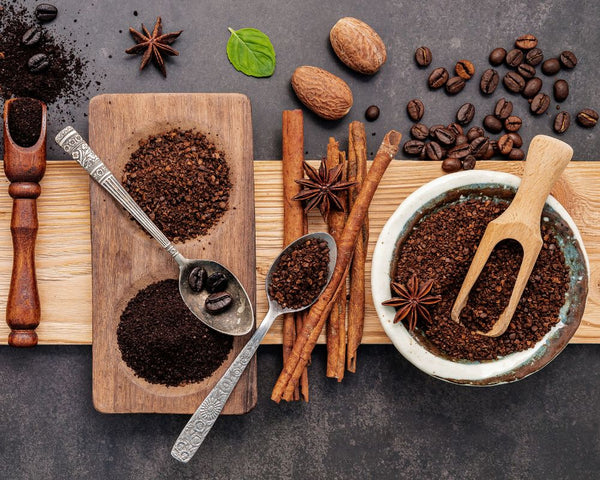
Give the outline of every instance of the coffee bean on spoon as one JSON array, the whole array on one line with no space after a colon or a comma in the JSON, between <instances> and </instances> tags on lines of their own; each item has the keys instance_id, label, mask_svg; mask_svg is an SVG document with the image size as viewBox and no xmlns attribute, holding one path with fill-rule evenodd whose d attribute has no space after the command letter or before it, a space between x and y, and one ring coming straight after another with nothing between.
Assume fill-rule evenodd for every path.
<instances>
[{"instance_id":1,"label":"coffee bean on spoon","mask_svg":"<svg viewBox=\"0 0 600 480\"><path fill-rule=\"evenodd\" d=\"M205 309L211 314L218 314L223 312L230 308L233 302L233 298L229 293L225 292L217 292L208 296L205 301Z\"/></svg>"},{"instance_id":2,"label":"coffee bean on spoon","mask_svg":"<svg viewBox=\"0 0 600 480\"><path fill-rule=\"evenodd\" d=\"M498 139L497 146L499 152L504 155L508 155L511 151L513 147L513 141L511 137L507 134L505 134Z\"/></svg>"},{"instance_id":3,"label":"coffee bean on spoon","mask_svg":"<svg viewBox=\"0 0 600 480\"><path fill-rule=\"evenodd\" d=\"M569 51L563 51L560 55L559 59L560 63L563 67L567 69L571 69L574 68L577 64L577 58L573 52Z\"/></svg>"},{"instance_id":4,"label":"coffee bean on spoon","mask_svg":"<svg viewBox=\"0 0 600 480\"><path fill-rule=\"evenodd\" d=\"M455 157L449 157L445 159L444 159L441 166L444 171L448 173L452 173L461 170L462 166L462 163L460 159Z\"/></svg>"},{"instance_id":5,"label":"coffee bean on spoon","mask_svg":"<svg viewBox=\"0 0 600 480\"><path fill-rule=\"evenodd\" d=\"M410 140L405 142L403 147L404 153L410 156L417 156L421 154L425 146L424 142L420 140Z\"/></svg>"},{"instance_id":6,"label":"coffee bean on spoon","mask_svg":"<svg viewBox=\"0 0 600 480\"><path fill-rule=\"evenodd\" d=\"M469 103L464 103L458 110L456 114L456 119L459 124L465 125L469 123L473 120L475 112L475 108L473 104Z\"/></svg>"},{"instance_id":7,"label":"coffee bean on spoon","mask_svg":"<svg viewBox=\"0 0 600 480\"><path fill-rule=\"evenodd\" d=\"M425 46L420 46L415 52L415 60L420 67L425 67L429 66L432 60L432 53L429 48Z\"/></svg>"},{"instance_id":8,"label":"coffee bean on spoon","mask_svg":"<svg viewBox=\"0 0 600 480\"><path fill-rule=\"evenodd\" d=\"M523 142L522 138L518 133L514 132L510 132L507 134L513 141L513 147L516 148L521 148L523 144Z\"/></svg>"},{"instance_id":9,"label":"coffee bean on spoon","mask_svg":"<svg viewBox=\"0 0 600 480\"><path fill-rule=\"evenodd\" d=\"M57 8L53 5L45 3L37 5L35 11L35 15L38 21L43 22L49 22L55 19L58 12Z\"/></svg>"},{"instance_id":10,"label":"coffee bean on spoon","mask_svg":"<svg viewBox=\"0 0 600 480\"><path fill-rule=\"evenodd\" d=\"M550 98L547 94L543 93L538 93L532 100L530 107L531 112L536 115L540 115L546 112L549 107L550 103Z\"/></svg>"},{"instance_id":11,"label":"coffee bean on spoon","mask_svg":"<svg viewBox=\"0 0 600 480\"><path fill-rule=\"evenodd\" d=\"M417 122L424 116L425 109L424 105L422 101L418 99L413 99L408 102L407 107L407 112L409 116L413 121Z\"/></svg>"},{"instance_id":12,"label":"coffee bean on spoon","mask_svg":"<svg viewBox=\"0 0 600 480\"><path fill-rule=\"evenodd\" d=\"M411 127L410 132L411 136L416 139L419 140L426 140L429 134L429 128L425 125L421 123L416 123Z\"/></svg>"},{"instance_id":13,"label":"coffee bean on spoon","mask_svg":"<svg viewBox=\"0 0 600 480\"><path fill-rule=\"evenodd\" d=\"M557 102L562 102L568 97L569 93L569 84L564 79L559 79L554 83L553 88L554 97Z\"/></svg>"},{"instance_id":14,"label":"coffee bean on spoon","mask_svg":"<svg viewBox=\"0 0 600 480\"><path fill-rule=\"evenodd\" d=\"M523 61L524 57L524 55L522 51L518 49L512 49L507 53L506 58L506 64L510 67L515 68L519 66Z\"/></svg>"},{"instance_id":15,"label":"coffee bean on spoon","mask_svg":"<svg viewBox=\"0 0 600 480\"><path fill-rule=\"evenodd\" d=\"M431 160L442 160L443 156L443 151L441 146L437 142L433 141L427 144L425 148L426 153L427 157Z\"/></svg>"},{"instance_id":16,"label":"coffee bean on spoon","mask_svg":"<svg viewBox=\"0 0 600 480\"><path fill-rule=\"evenodd\" d=\"M542 71L545 75L550 76L557 74L560 70L560 63L558 59L554 58L549 58L551 59L548 59L542 63Z\"/></svg>"},{"instance_id":17,"label":"coffee bean on spoon","mask_svg":"<svg viewBox=\"0 0 600 480\"><path fill-rule=\"evenodd\" d=\"M598 113L591 109L584 109L577 114L577 121L582 127L587 128L593 128L597 124L599 117Z\"/></svg>"},{"instance_id":18,"label":"coffee bean on spoon","mask_svg":"<svg viewBox=\"0 0 600 480\"><path fill-rule=\"evenodd\" d=\"M504 61L506 57L507 51L503 48L499 47L492 50L492 51L489 56L489 61L491 65L496 66L501 65Z\"/></svg>"},{"instance_id":19,"label":"coffee bean on spoon","mask_svg":"<svg viewBox=\"0 0 600 480\"><path fill-rule=\"evenodd\" d=\"M202 267L196 266L198 267L193 268L189 275L188 279L188 283L192 291L198 293L202 291L205 287L207 278L207 274L206 270Z\"/></svg>"},{"instance_id":20,"label":"coffee bean on spoon","mask_svg":"<svg viewBox=\"0 0 600 480\"><path fill-rule=\"evenodd\" d=\"M484 118L483 123L485 129L492 133L499 133L503 128L503 124L501 120L492 115L488 115Z\"/></svg>"},{"instance_id":21,"label":"coffee bean on spoon","mask_svg":"<svg viewBox=\"0 0 600 480\"><path fill-rule=\"evenodd\" d=\"M449 79L446 83L445 88L447 93L454 95L458 93L464 89L465 85L465 80L458 76Z\"/></svg>"},{"instance_id":22,"label":"coffee bean on spoon","mask_svg":"<svg viewBox=\"0 0 600 480\"><path fill-rule=\"evenodd\" d=\"M523 78L527 80L532 78L534 77L536 73L536 68L526 63L522 63L517 67L517 71Z\"/></svg>"},{"instance_id":23,"label":"coffee bean on spoon","mask_svg":"<svg viewBox=\"0 0 600 480\"><path fill-rule=\"evenodd\" d=\"M522 120L521 118L517 116L511 115L504 122L504 127L507 132L516 132L521 128L522 124Z\"/></svg>"},{"instance_id":24,"label":"coffee bean on spoon","mask_svg":"<svg viewBox=\"0 0 600 480\"><path fill-rule=\"evenodd\" d=\"M513 103L504 98L500 98L497 102L494 109L494 114L499 120L504 120L510 116L513 110Z\"/></svg>"},{"instance_id":25,"label":"coffee bean on spoon","mask_svg":"<svg viewBox=\"0 0 600 480\"><path fill-rule=\"evenodd\" d=\"M438 89L444 86L449 79L449 75L447 70L442 67L438 67L433 70L429 76L428 80L428 84L431 89Z\"/></svg>"},{"instance_id":26,"label":"coffee bean on spoon","mask_svg":"<svg viewBox=\"0 0 600 480\"><path fill-rule=\"evenodd\" d=\"M499 81L499 76L498 72L494 69L488 69L483 72L480 82L480 90L485 94L489 95L493 93L496 89L498 85Z\"/></svg>"},{"instance_id":27,"label":"coffee bean on spoon","mask_svg":"<svg viewBox=\"0 0 600 480\"><path fill-rule=\"evenodd\" d=\"M455 73L460 77L465 80L471 79L475 72L475 68L472 62L465 60L459 60L455 66Z\"/></svg>"},{"instance_id":28,"label":"coffee bean on spoon","mask_svg":"<svg viewBox=\"0 0 600 480\"><path fill-rule=\"evenodd\" d=\"M206 288L209 293L213 293L225 290L227 286L228 282L227 276L220 272L216 272L210 275L209 275L206 281Z\"/></svg>"},{"instance_id":29,"label":"coffee bean on spoon","mask_svg":"<svg viewBox=\"0 0 600 480\"><path fill-rule=\"evenodd\" d=\"M514 93L520 93L524 88L526 83L524 78L518 73L513 71L509 71L504 77L503 82L506 88L510 91Z\"/></svg>"},{"instance_id":30,"label":"coffee bean on spoon","mask_svg":"<svg viewBox=\"0 0 600 480\"><path fill-rule=\"evenodd\" d=\"M525 86L521 94L526 98L531 98L538 94L542 87L543 83L541 79L537 77L534 77L526 82Z\"/></svg>"},{"instance_id":31,"label":"coffee bean on spoon","mask_svg":"<svg viewBox=\"0 0 600 480\"><path fill-rule=\"evenodd\" d=\"M555 117L553 125L554 131L559 134L565 133L570 126L571 119L569 113L565 111L560 111Z\"/></svg>"},{"instance_id":32,"label":"coffee bean on spoon","mask_svg":"<svg viewBox=\"0 0 600 480\"><path fill-rule=\"evenodd\" d=\"M530 65L534 67L538 65L543 61L544 57L542 50L538 48L531 49L533 50L528 51L525 57L525 61Z\"/></svg>"},{"instance_id":33,"label":"coffee bean on spoon","mask_svg":"<svg viewBox=\"0 0 600 480\"><path fill-rule=\"evenodd\" d=\"M470 128L467 132L467 137L469 142L471 142L477 138L479 137L483 137L485 133L484 134L484 130L480 127L476 126Z\"/></svg>"},{"instance_id":34,"label":"coffee bean on spoon","mask_svg":"<svg viewBox=\"0 0 600 480\"><path fill-rule=\"evenodd\" d=\"M36 26L29 28L23 35L21 41L24 46L33 46L37 44L40 40L42 35L40 29Z\"/></svg>"},{"instance_id":35,"label":"coffee bean on spoon","mask_svg":"<svg viewBox=\"0 0 600 480\"><path fill-rule=\"evenodd\" d=\"M34 55L28 60L27 64L28 68L31 73L40 73L45 71L50 67L50 62L48 56L42 53Z\"/></svg>"},{"instance_id":36,"label":"coffee bean on spoon","mask_svg":"<svg viewBox=\"0 0 600 480\"><path fill-rule=\"evenodd\" d=\"M531 34L526 34L517 38L515 42L516 48L523 50L529 50L534 48L537 46L538 42L537 38Z\"/></svg>"}]
</instances>

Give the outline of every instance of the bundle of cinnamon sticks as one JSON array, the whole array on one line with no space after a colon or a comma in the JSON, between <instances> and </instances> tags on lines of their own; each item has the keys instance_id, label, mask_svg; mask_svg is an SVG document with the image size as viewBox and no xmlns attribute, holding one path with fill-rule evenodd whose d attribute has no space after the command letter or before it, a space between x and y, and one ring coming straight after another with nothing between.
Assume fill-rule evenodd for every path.
<instances>
[{"instance_id":1,"label":"bundle of cinnamon sticks","mask_svg":"<svg viewBox=\"0 0 600 480\"><path fill-rule=\"evenodd\" d=\"M308 402L308 384L306 368L310 361L310 356L322 330L327 322L327 376L342 381L346 369L355 373L357 350L362 340L365 306L365 269L368 241L368 208L380 181L391 160L397 152L401 137L399 133L392 130L385 137L368 173L367 168L366 137L364 124L355 121L350 124L349 131L348 154L340 151L338 142L331 138L327 147L326 167L331 169L341 165L343 175L342 182L347 181L355 183L348 192L339 195L346 210L330 210L325 215L326 224L338 247L338 255L335 269L329 285L309 311L299 315L284 318L284 366L272 394L272 399L278 403L281 399L289 401L302 398ZM307 217L300 202L292 199L301 190L295 180L303 178L303 135L302 114L300 110L283 112L283 125L284 245L307 232Z\"/></svg>"}]
</instances>

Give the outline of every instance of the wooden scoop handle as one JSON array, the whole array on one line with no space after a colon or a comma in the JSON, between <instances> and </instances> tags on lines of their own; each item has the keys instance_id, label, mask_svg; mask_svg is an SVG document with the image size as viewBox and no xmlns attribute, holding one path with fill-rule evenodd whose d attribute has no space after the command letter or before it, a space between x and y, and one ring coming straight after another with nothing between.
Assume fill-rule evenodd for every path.
<instances>
[{"instance_id":1,"label":"wooden scoop handle","mask_svg":"<svg viewBox=\"0 0 600 480\"><path fill-rule=\"evenodd\" d=\"M19 347L31 347L37 345L37 335L35 330L40 320L40 303L36 280L35 263L35 243L38 227L36 200L41 192L40 182L45 172L46 162L46 107L42 102L42 121L39 139L33 146L24 148L16 144L11 137L8 124L8 117L13 99L5 102L4 113L4 144L5 148L4 169L7 177L11 183L8 190L10 196L14 199L11 221L11 229L13 245L13 267L6 311L6 320L11 330L8 340L9 345Z\"/></svg>"}]
</instances>

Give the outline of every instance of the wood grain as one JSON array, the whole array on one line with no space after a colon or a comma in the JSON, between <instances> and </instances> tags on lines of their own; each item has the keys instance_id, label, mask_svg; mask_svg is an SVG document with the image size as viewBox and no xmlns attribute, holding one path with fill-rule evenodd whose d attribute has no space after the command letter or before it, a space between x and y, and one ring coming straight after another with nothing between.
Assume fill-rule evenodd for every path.
<instances>
[{"instance_id":1,"label":"wood grain","mask_svg":"<svg viewBox=\"0 0 600 480\"><path fill-rule=\"evenodd\" d=\"M227 157L232 185L229 202L229 209L207 235L176 245L179 251L188 259L202 258L215 260L227 266L240 280L254 305L256 299L253 168L251 112L248 98L239 94L112 94L95 97L90 103L90 146L120 180L125 165L140 140L173 128L196 129L205 133ZM96 409L105 413L144 412L151 413L193 413L223 374L251 336L235 337L232 350L226 361L208 378L201 382L179 387L168 387L149 383L135 376L121 358L116 333L121 314L128 302L142 288L154 282L168 278L178 278L178 266L156 241L146 234L95 181L90 187L92 256L93 398ZM257 396L255 357L238 382L223 410L225 414L244 414L255 406Z\"/></svg>"},{"instance_id":2,"label":"wood grain","mask_svg":"<svg viewBox=\"0 0 600 480\"><path fill-rule=\"evenodd\" d=\"M88 175L73 161L50 161L42 184L42 194L38 200L38 210L40 225L36 250L37 270L42 309L42 320L37 330L40 344L91 344L91 257L90 253ZM585 315L571 343L600 343L600 199L600 193L597 187L600 177L600 163L572 161L552 191L569 212L581 231L591 264L590 290ZM367 308L363 343L390 343L380 324L371 301L370 286L370 261L373 248L382 227L399 203L421 185L442 175L438 162L393 161L386 173L370 209L370 234L367 270ZM257 261L257 320L261 321L267 310L263 283L270 264L280 250L283 235L282 222L281 163L277 161L254 161L255 182ZM9 229L12 200L7 193L8 182L3 176L0 180L0 293L0 311L4 312L12 261L12 249ZM522 162L488 161L479 163L478 168L522 174ZM281 322L277 320L263 343L281 343ZM326 227L317 215L310 214L310 231L322 230ZM4 322L0 322L0 341L5 344L9 329Z\"/></svg>"}]
</instances>

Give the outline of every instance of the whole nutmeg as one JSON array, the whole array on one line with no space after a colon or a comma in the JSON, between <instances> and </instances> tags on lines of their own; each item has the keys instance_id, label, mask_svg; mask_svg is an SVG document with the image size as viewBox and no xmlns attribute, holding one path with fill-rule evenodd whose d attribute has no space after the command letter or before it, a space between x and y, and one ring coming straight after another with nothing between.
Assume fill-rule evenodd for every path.
<instances>
[{"instance_id":1,"label":"whole nutmeg","mask_svg":"<svg viewBox=\"0 0 600 480\"><path fill-rule=\"evenodd\" d=\"M331 120L336 120L345 116L349 111L353 104L353 95L348 85L340 78L321 68L310 66L300 66L294 72L291 79L291 84L294 91L301 102L308 108L320 117Z\"/></svg>"},{"instance_id":2,"label":"whole nutmeg","mask_svg":"<svg viewBox=\"0 0 600 480\"><path fill-rule=\"evenodd\" d=\"M386 61L387 55L385 46L379 35L367 24L355 18L349 17L343 17L332 28L330 32L330 42L336 54L342 62L352 69L363 74L372 75L376 73Z\"/></svg>"}]
</instances>

